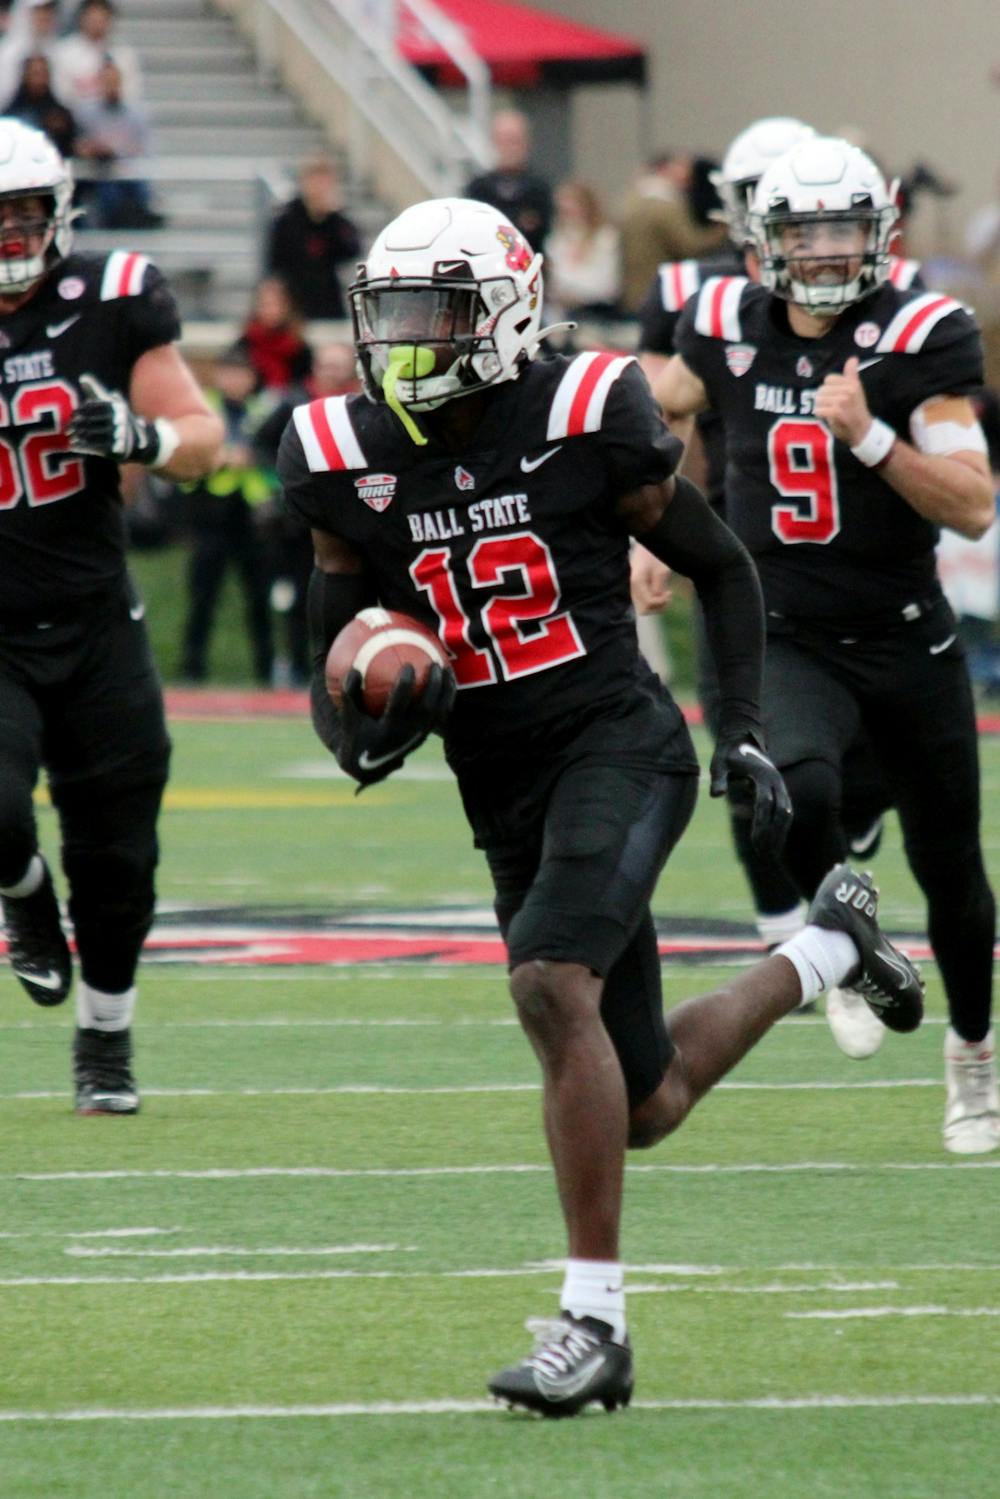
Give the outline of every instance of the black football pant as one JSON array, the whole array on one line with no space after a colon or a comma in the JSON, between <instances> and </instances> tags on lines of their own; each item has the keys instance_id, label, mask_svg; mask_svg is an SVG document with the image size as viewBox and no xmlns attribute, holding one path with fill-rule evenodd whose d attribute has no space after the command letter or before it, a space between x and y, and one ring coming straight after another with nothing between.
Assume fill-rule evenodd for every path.
<instances>
[{"instance_id":1,"label":"black football pant","mask_svg":"<svg viewBox=\"0 0 1000 1499\"><path fill-rule=\"evenodd\" d=\"M660 871L691 818L699 786L691 742L675 704L656 684L657 699L638 699L623 715L592 725L589 740L567 748L547 765L543 760L520 787L502 776L487 777L474 790L468 778L459 777L467 813L487 858L495 889L494 909L508 949L509 968L537 959L582 964L604 979L600 1014L621 1064L631 1106L636 1106L658 1088L673 1051L663 1016L659 955L650 902Z\"/></svg>"},{"instance_id":2,"label":"black football pant","mask_svg":"<svg viewBox=\"0 0 1000 1499\"><path fill-rule=\"evenodd\" d=\"M742 782L730 790L727 800L734 846L750 887L757 916L781 915L794 909L800 901L799 888L782 857L760 851L752 845L753 791ZM865 734L861 732L845 753L842 769L842 819L847 835L864 834L891 804L890 795ZM695 599L693 609L696 668L696 693L706 727L713 739L717 739L721 697L717 675L706 635L703 611Z\"/></svg>"},{"instance_id":3,"label":"black football pant","mask_svg":"<svg viewBox=\"0 0 1000 1499\"><path fill-rule=\"evenodd\" d=\"M46 627L0 625L0 886L19 881L38 845L32 794L44 767L62 836L62 861L69 888L69 908L84 981L105 993L121 993L130 988L154 911L154 873L158 859L157 818L167 775L170 750L161 693L143 621L129 615L138 605L121 591Z\"/></svg>"},{"instance_id":4,"label":"black football pant","mask_svg":"<svg viewBox=\"0 0 1000 1499\"><path fill-rule=\"evenodd\" d=\"M927 900L929 938L940 968L954 1027L967 1040L981 1040L989 1026L995 932L995 901L985 873L979 834L980 802L977 732L971 686L951 612L942 598L923 609L919 618L875 636L846 643L830 635L796 629L769 638L764 691L765 723L770 751L786 779L795 813L784 856L802 894L809 899L831 865L845 857L847 845L841 818L844 756L861 728L866 731L899 816L908 863Z\"/></svg>"}]
</instances>

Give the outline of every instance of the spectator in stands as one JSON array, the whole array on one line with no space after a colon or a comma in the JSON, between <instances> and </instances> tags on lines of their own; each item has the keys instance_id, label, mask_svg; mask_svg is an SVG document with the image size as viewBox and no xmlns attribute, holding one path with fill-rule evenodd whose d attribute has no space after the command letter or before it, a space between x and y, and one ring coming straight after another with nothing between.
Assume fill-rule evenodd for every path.
<instances>
[{"instance_id":1,"label":"spectator in stands","mask_svg":"<svg viewBox=\"0 0 1000 1499\"><path fill-rule=\"evenodd\" d=\"M305 383L312 370L312 353L304 337L302 316L285 283L279 276L268 276L261 281L256 289L252 311L238 341L238 346L246 352L256 372L259 386L284 394Z\"/></svg>"},{"instance_id":2,"label":"spectator in stands","mask_svg":"<svg viewBox=\"0 0 1000 1499\"><path fill-rule=\"evenodd\" d=\"M339 268L358 259L361 239L352 220L343 212L339 178L335 164L326 156L313 156L303 163L299 173L299 193L277 212L270 229L266 254L267 271L282 277L306 319L343 319L347 316Z\"/></svg>"},{"instance_id":3,"label":"spectator in stands","mask_svg":"<svg viewBox=\"0 0 1000 1499\"><path fill-rule=\"evenodd\" d=\"M50 65L44 54L32 54L25 58L18 87L15 93L4 106L3 113L38 129L48 136L63 157L71 157L75 152L78 125L72 113L53 93Z\"/></svg>"},{"instance_id":4,"label":"spectator in stands","mask_svg":"<svg viewBox=\"0 0 1000 1499\"><path fill-rule=\"evenodd\" d=\"M122 98L129 104L140 104L142 97L142 80L138 56L132 47L115 41L112 36L117 8L112 0L83 0L77 13L75 29L58 43L54 51L55 92L74 110L101 98L101 72L109 56L120 69Z\"/></svg>"},{"instance_id":5,"label":"spectator in stands","mask_svg":"<svg viewBox=\"0 0 1000 1499\"><path fill-rule=\"evenodd\" d=\"M275 684L307 687L311 676L311 662L306 608L308 584L314 565L314 549L311 532L283 507L276 507L268 519L267 535L271 561L271 609L284 620L286 640L284 652L279 646L275 664ZM353 343L334 341L319 346L315 352L312 373L301 390L273 410L258 430L256 443L259 460L274 468L281 436L296 404L304 400L351 394L361 389Z\"/></svg>"},{"instance_id":6,"label":"spectator in stands","mask_svg":"<svg viewBox=\"0 0 1000 1499\"><path fill-rule=\"evenodd\" d=\"M541 248L551 231L553 215L552 193L548 182L530 168L530 131L527 117L518 110L500 110L493 116L491 136L496 162L493 170L475 177L466 185L464 195L490 204L506 215L535 249Z\"/></svg>"},{"instance_id":7,"label":"spectator in stands","mask_svg":"<svg viewBox=\"0 0 1000 1499\"><path fill-rule=\"evenodd\" d=\"M690 198L693 182L693 162L689 154L661 154L649 161L625 202L620 221L623 263L623 307L630 315L638 312L659 265L664 262L702 256L721 246L726 241L727 231L723 224L699 224L692 209Z\"/></svg>"},{"instance_id":8,"label":"spectator in stands","mask_svg":"<svg viewBox=\"0 0 1000 1499\"><path fill-rule=\"evenodd\" d=\"M145 111L139 106L126 103L123 97L121 70L113 58L107 57L100 73L101 94L97 100L81 106L78 117L81 135L77 143L77 156L102 164L112 164L149 155L149 129ZM92 211L95 224L102 228L153 228L162 224L162 216L151 208L149 184L142 179L101 178L95 185Z\"/></svg>"},{"instance_id":9,"label":"spectator in stands","mask_svg":"<svg viewBox=\"0 0 1000 1499\"><path fill-rule=\"evenodd\" d=\"M544 243L547 317L586 317L609 318L615 316L621 287L620 243L618 231L605 217L597 194L586 182L566 181L557 188L555 196L556 217L553 230Z\"/></svg>"},{"instance_id":10,"label":"spectator in stands","mask_svg":"<svg viewBox=\"0 0 1000 1499\"><path fill-rule=\"evenodd\" d=\"M20 86L25 61L30 56L43 54L52 64L58 42L59 20L59 8L57 0L29 0L29 5L21 14L11 13L9 29L0 45L0 103L11 98ZM56 88L57 95L61 98L61 92Z\"/></svg>"},{"instance_id":11,"label":"spectator in stands","mask_svg":"<svg viewBox=\"0 0 1000 1499\"><path fill-rule=\"evenodd\" d=\"M223 420L226 435L216 471L187 489L191 499L189 524L193 542L188 573L189 601L183 636L182 673L186 681L201 682L206 676L206 656L220 590L229 564L237 568L245 596L247 627L252 650L255 677L263 686L271 683L273 656L268 594L269 584L267 560L261 530L255 519L259 507L266 506L277 487L273 469L260 463L254 445L257 428L275 403L256 394L257 374L245 351L237 346L220 355L214 364L212 384L204 391L206 402Z\"/></svg>"}]
</instances>

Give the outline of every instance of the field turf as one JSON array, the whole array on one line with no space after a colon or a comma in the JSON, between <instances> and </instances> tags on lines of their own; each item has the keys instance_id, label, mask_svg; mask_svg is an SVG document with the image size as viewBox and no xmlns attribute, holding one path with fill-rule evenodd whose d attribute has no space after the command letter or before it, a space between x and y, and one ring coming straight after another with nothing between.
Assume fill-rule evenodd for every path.
<instances>
[{"instance_id":1,"label":"field turf","mask_svg":"<svg viewBox=\"0 0 1000 1499\"><path fill-rule=\"evenodd\" d=\"M941 1151L943 1003L934 965L927 964L929 1019L914 1037L890 1037L875 1059L852 1064L837 1052L820 1016L783 1021L671 1141L629 1160L624 1243L638 1386L629 1412L547 1424L494 1409L485 1398L486 1377L529 1347L523 1319L555 1311L563 1233L542 1138L536 1063L513 1018L500 968L413 962L326 967L276 963L169 961L165 951L144 966L135 1041L144 1108L136 1119L77 1119L68 1105L69 1011L36 1011L5 972L0 980L0 1494L5 1499L309 1499L313 1496L473 1499L555 1493L599 1499L729 1499L994 1499L1000 1416L1000 1155L960 1160ZM301 917L486 908L489 886L437 748L424 749L398 777L356 799L300 720L175 723L175 768L162 825L161 907L173 919L236 922L242 909ZM745 922L749 910L721 808L706 796L655 897L658 914ZM876 865L889 930L922 934L922 908L892 826ZM993 878L998 874L1000 740L983 739L985 832ZM725 979L732 969L672 962L663 968L667 1005ZM41 808L43 837L54 851L52 812Z\"/></svg>"}]
</instances>

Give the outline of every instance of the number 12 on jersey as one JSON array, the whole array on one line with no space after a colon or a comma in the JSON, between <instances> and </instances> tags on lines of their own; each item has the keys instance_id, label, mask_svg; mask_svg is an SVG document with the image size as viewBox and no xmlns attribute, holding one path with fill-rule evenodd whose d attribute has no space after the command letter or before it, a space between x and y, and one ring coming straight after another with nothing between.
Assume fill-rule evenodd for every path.
<instances>
[{"instance_id":1,"label":"number 12 on jersey","mask_svg":"<svg viewBox=\"0 0 1000 1499\"><path fill-rule=\"evenodd\" d=\"M841 521L834 453L834 437L827 426L815 419L781 419L771 427L768 434L769 482L780 495L798 503L772 506L772 530L783 542L791 544L802 542L828 543L840 532Z\"/></svg>"},{"instance_id":2,"label":"number 12 on jersey","mask_svg":"<svg viewBox=\"0 0 1000 1499\"><path fill-rule=\"evenodd\" d=\"M519 532L478 540L464 563L473 589L507 584L506 592L493 595L478 612L488 647L472 643L470 619L460 600L450 547L424 549L411 566L410 575L419 589L426 592L438 618L441 638L451 658L458 687L484 686L497 681L497 663L505 681L536 673L585 655L585 649L569 611L559 612L560 592L551 553L543 541L532 532ZM535 629L523 629L532 622L539 622Z\"/></svg>"}]
</instances>

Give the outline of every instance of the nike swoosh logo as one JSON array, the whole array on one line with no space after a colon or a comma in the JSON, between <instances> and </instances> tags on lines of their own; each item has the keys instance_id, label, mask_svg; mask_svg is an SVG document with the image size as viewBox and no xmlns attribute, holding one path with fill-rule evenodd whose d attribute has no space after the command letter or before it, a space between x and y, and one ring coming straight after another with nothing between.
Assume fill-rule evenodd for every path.
<instances>
[{"instance_id":1,"label":"nike swoosh logo","mask_svg":"<svg viewBox=\"0 0 1000 1499\"><path fill-rule=\"evenodd\" d=\"M520 462L520 467L523 473L530 473L537 469L550 458L560 451L562 444L548 450L536 459L532 460L522 456Z\"/></svg>"},{"instance_id":2,"label":"nike swoosh logo","mask_svg":"<svg viewBox=\"0 0 1000 1499\"><path fill-rule=\"evenodd\" d=\"M70 327L79 320L80 315L76 314L59 323L48 325L46 329L47 336L51 338L57 338Z\"/></svg>"},{"instance_id":3,"label":"nike swoosh logo","mask_svg":"<svg viewBox=\"0 0 1000 1499\"><path fill-rule=\"evenodd\" d=\"M129 607L129 616L132 620L137 622L143 619L146 611L144 602L141 602Z\"/></svg>"},{"instance_id":4,"label":"nike swoosh logo","mask_svg":"<svg viewBox=\"0 0 1000 1499\"><path fill-rule=\"evenodd\" d=\"M741 744L739 747L739 754L744 757L752 757L769 766L771 765L770 759L755 747L749 744Z\"/></svg>"},{"instance_id":5,"label":"nike swoosh logo","mask_svg":"<svg viewBox=\"0 0 1000 1499\"><path fill-rule=\"evenodd\" d=\"M372 758L367 750L362 752L358 760L359 768L366 771L374 770L400 757L419 745L423 740L424 735L418 734L405 744L387 753Z\"/></svg>"},{"instance_id":6,"label":"nike swoosh logo","mask_svg":"<svg viewBox=\"0 0 1000 1499\"><path fill-rule=\"evenodd\" d=\"M55 991L62 986L62 980L59 974L52 970L45 974L24 971L14 968L15 976L27 982L47 990Z\"/></svg>"},{"instance_id":7,"label":"nike swoosh logo","mask_svg":"<svg viewBox=\"0 0 1000 1499\"><path fill-rule=\"evenodd\" d=\"M928 647L929 653L935 655L942 652L955 641L956 635L953 633L941 643L937 645Z\"/></svg>"},{"instance_id":8,"label":"nike swoosh logo","mask_svg":"<svg viewBox=\"0 0 1000 1499\"><path fill-rule=\"evenodd\" d=\"M552 1401L562 1401L572 1398L582 1390L590 1380L601 1368L605 1359L601 1352L597 1352L579 1368L573 1376L553 1381L539 1370L534 1370L534 1380L539 1392Z\"/></svg>"},{"instance_id":9,"label":"nike swoosh logo","mask_svg":"<svg viewBox=\"0 0 1000 1499\"><path fill-rule=\"evenodd\" d=\"M859 373L864 370L880 362L885 356L878 356L873 358L860 362L858 368Z\"/></svg>"},{"instance_id":10,"label":"nike swoosh logo","mask_svg":"<svg viewBox=\"0 0 1000 1499\"><path fill-rule=\"evenodd\" d=\"M435 269L435 274L445 276L466 271L468 267L468 262L464 260L460 261L451 261L439 262Z\"/></svg>"}]
</instances>

